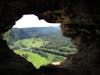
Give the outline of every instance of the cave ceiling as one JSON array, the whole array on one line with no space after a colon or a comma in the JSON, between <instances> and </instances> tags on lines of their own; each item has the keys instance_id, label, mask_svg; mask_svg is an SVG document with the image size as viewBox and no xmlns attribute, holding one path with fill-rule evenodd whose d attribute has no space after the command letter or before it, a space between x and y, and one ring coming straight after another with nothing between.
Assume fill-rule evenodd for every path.
<instances>
[{"instance_id":1,"label":"cave ceiling","mask_svg":"<svg viewBox=\"0 0 100 75\"><path fill-rule=\"evenodd\" d=\"M0 26L1 30L0 28L0 33L2 33L6 31L12 27L15 23L16 21L22 17L22 15L27 14L34 14L38 16L40 20L41 19L45 19L48 22L57 23L61 23L65 25L70 24L96 24L96 25L100 23L100 21L98 20L100 20L98 16L100 16L99 14L100 12L99 4L97 0L96 1L86 0L1 0L0 3ZM94 5L96 6L93 6Z\"/></svg>"}]
</instances>

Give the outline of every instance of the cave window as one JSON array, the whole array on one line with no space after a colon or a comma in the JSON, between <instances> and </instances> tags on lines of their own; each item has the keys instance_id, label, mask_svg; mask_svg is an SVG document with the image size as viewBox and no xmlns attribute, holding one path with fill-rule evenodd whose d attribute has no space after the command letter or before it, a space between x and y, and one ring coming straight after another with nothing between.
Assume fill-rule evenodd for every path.
<instances>
[{"instance_id":1,"label":"cave window","mask_svg":"<svg viewBox=\"0 0 100 75\"><path fill-rule=\"evenodd\" d=\"M10 30L8 32L8 39L7 39L9 47L16 53L20 55L29 61L31 61L36 68L38 68L42 65L46 65L51 63L55 64L52 62L62 62L66 59L67 55L72 54L77 52L77 51L73 44L71 43L70 38L63 37L60 30L60 23L56 24L57 23L48 23L44 20L39 20L37 16L33 15L29 14L31 15L23 15L23 16L20 20L16 21L16 25L14 25L14 27Z\"/></svg>"}]
</instances>

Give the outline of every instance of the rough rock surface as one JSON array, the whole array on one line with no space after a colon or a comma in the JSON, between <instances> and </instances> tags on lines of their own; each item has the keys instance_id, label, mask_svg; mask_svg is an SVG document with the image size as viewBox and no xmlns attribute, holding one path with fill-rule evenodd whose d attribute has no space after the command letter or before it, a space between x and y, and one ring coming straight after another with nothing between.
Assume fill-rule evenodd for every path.
<instances>
[{"instance_id":1,"label":"rough rock surface","mask_svg":"<svg viewBox=\"0 0 100 75\"><path fill-rule=\"evenodd\" d=\"M7 75L11 74L16 75L39 75L43 74L44 75L85 75L95 75L100 74L100 64L99 60L100 52L100 12L100 5L98 0L0 0L0 75ZM40 20L41 19L44 19L49 22L56 23L61 23L61 30L64 36L71 37L72 40L77 47L78 49L78 53L74 55L69 56L68 60L66 59L66 64L59 66L50 65L42 67L38 70L41 74L39 74L37 74L37 71L31 64L24 59L17 55L12 52L8 47L5 41L3 40L2 39L2 34L11 28L15 23L15 21L16 21L21 18L23 14L34 14L38 16ZM69 60L70 60L68 63L67 62Z\"/></svg>"},{"instance_id":2,"label":"rough rock surface","mask_svg":"<svg viewBox=\"0 0 100 75\"><path fill-rule=\"evenodd\" d=\"M32 64L24 59L25 58L21 58L18 54L17 56L14 52L13 54L13 50L12 52L7 45L6 41L2 40L0 40L0 75L27 75L38 74L38 73L34 66L32 66Z\"/></svg>"}]
</instances>

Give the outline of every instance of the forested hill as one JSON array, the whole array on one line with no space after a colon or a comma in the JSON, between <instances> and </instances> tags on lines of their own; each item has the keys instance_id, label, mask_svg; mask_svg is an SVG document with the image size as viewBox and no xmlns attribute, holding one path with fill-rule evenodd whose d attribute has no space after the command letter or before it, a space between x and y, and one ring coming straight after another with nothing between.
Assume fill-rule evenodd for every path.
<instances>
[{"instance_id":1,"label":"forested hill","mask_svg":"<svg viewBox=\"0 0 100 75\"><path fill-rule=\"evenodd\" d=\"M60 29L60 27L58 26L54 27L38 27L24 28L12 28L8 33L9 37L8 35L8 42L11 42L23 39L30 38L35 37L33 38L43 37L47 37L52 38L61 37L62 35Z\"/></svg>"}]
</instances>

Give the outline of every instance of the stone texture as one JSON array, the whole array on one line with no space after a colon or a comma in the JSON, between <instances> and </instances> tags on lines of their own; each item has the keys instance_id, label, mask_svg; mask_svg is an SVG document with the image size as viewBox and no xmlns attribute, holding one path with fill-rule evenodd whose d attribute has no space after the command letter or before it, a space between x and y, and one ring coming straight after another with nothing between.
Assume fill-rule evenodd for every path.
<instances>
[{"instance_id":1,"label":"stone texture","mask_svg":"<svg viewBox=\"0 0 100 75\"><path fill-rule=\"evenodd\" d=\"M100 29L100 5L98 0L1 0L0 3L0 74L5 75L13 74L14 75L42 75L40 74L47 75L89 75L95 75L100 74L100 64L99 60L100 52ZM11 28L15 23L15 21L16 21L21 18L23 14L34 14L38 16L40 20L41 19L44 19L49 22L56 23L61 23L61 30L63 35L72 39L72 41L76 46L78 50L78 53L74 55L70 55L62 65L58 66L50 65L42 67L37 71L32 65L23 58L13 53L8 47L5 41L3 40L2 39L2 34ZM69 59L69 63L68 61Z\"/></svg>"},{"instance_id":2,"label":"stone texture","mask_svg":"<svg viewBox=\"0 0 100 75\"><path fill-rule=\"evenodd\" d=\"M39 73L38 72L35 68L31 63L27 61L23 58L18 55L17 55L12 51L8 48L6 41L2 40L0 40L0 75L13 75L11 74L16 75L31 75Z\"/></svg>"}]
</instances>

